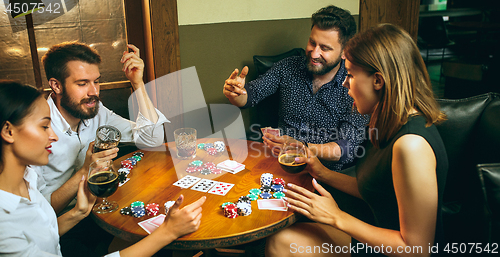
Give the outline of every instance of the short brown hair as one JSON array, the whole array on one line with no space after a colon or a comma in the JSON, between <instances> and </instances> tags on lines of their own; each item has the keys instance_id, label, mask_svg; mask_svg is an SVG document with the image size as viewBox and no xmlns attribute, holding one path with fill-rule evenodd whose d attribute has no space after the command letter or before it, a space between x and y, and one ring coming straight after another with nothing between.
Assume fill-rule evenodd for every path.
<instances>
[{"instance_id":1,"label":"short brown hair","mask_svg":"<svg viewBox=\"0 0 500 257\"><path fill-rule=\"evenodd\" d=\"M343 48L349 40L355 35L356 31L356 24L354 18L348 10L345 10L332 5L330 5L319 10L313 14L311 18L312 24L311 29L315 26L322 30L334 30L338 32L339 36L339 41Z\"/></svg>"},{"instance_id":2,"label":"short brown hair","mask_svg":"<svg viewBox=\"0 0 500 257\"><path fill-rule=\"evenodd\" d=\"M68 61L80 61L85 62L91 64L97 64L97 65L101 63L101 58L97 51L85 44L73 41L74 42L65 42L52 46L46 54L42 58L42 63L43 63L47 79L55 78L64 85L65 79L69 77L67 66Z\"/></svg>"}]
</instances>

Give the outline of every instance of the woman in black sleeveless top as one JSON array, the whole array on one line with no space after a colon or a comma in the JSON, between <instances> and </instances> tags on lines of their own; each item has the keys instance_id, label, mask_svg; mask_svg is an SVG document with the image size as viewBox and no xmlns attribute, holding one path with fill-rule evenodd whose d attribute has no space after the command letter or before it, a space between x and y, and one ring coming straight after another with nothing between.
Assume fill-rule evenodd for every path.
<instances>
[{"instance_id":1,"label":"woman in black sleeveless top","mask_svg":"<svg viewBox=\"0 0 500 257\"><path fill-rule=\"evenodd\" d=\"M434 124L444 120L445 116L439 109L432 92L429 76L417 46L405 31L395 25L383 24L357 35L348 42L344 50L348 74L344 84L355 101L353 108L363 114L371 114L369 126L369 140L357 150L360 157L356 166L356 178L328 170L314 156L306 160L296 159L308 162L308 171L314 177L313 184L320 196L295 185L289 185L286 199L291 209L318 223L298 223L270 237L267 242L266 251L268 256L306 255L315 256L322 254L342 253L347 255L378 254L393 256L430 255L435 253L437 244L442 240L441 202L448 166L447 155L441 138ZM317 183L316 179L342 191L363 199L370 206L375 218L375 224L368 224L340 210L331 195Z\"/></svg>"}]
</instances>

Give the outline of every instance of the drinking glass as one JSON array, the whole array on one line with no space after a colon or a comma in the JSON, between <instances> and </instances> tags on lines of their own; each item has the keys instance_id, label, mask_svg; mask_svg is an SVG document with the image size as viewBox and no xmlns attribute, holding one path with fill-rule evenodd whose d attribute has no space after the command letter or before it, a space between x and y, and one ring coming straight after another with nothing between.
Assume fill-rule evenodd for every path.
<instances>
[{"instance_id":1,"label":"drinking glass","mask_svg":"<svg viewBox=\"0 0 500 257\"><path fill-rule=\"evenodd\" d=\"M103 125L98 128L96 132L96 136L93 151L94 153L117 147L119 143L121 138L121 134L119 130L116 128L112 126L108 125Z\"/></svg>"},{"instance_id":2,"label":"drinking glass","mask_svg":"<svg viewBox=\"0 0 500 257\"><path fill-rule=\"evenodd\" d=\"M106 199L111 195L117 190L119 181L118 178L118 174L112 166L112 161L108 160L98 160L90 164L89 172L87 182L88 187L90 192L97 197L102 197L102 203L94 205L93 211L100 214L109 213L114 211L118 209L118 205L115 201L110 202Z\"/></svg>"},{"instance_id":3,"label":"drinking glass","mask_svg":"<svg viewBox=\"0 0 500 257\"><path fill-rule=\"evenodd\" d=\"M304 170L306 166L305 162L300 163L296 163L295 160L296 157L303 157L307 158L307 151L306 147L304 143L298 140L294 139L287 139L284 143L280 152L278 159L282 169L289 173L298 173Z\"/></svg>"},{"instance_id":4,"label":"drinking glass","mask_svg":"<svg viewBox=\"0 0 500 257\"><path fill-rule=\"evenodd\" d=\"M193 159L196 155L197 143L196 145L197 135L196 129L192 128L179 128L174 131L174 136L176 144L177 152L177 157L181 159Z\"/></svg>"}]
</instances>

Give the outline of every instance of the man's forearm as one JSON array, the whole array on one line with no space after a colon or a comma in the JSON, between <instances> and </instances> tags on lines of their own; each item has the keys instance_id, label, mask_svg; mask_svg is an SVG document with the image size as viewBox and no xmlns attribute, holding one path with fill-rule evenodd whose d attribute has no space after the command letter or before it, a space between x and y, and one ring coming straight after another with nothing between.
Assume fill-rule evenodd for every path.
<instances>
[{"instance_id":1,"label":"man's forearm","mask_svg":"<svg viewBox=\"0 0 500 257\"><path fill-rule=\"evenodd\" d=\"M51 198L51 204L56 213L60 213L75 197L77 193L79 184L80 180L81 182L82 175L86 175L83 169L82 169L75 174L58 189L52 193Z\"/></svg>"},{"instance_id":2,"label":"man's forearm","mask_svg":"<svg viewBox=\"0 0 500 257\"><path fill-rule=\"evenodd\" d=\"M155 108L148 95L145 89L145 87L143 83L142 84L134 85L133 86L135 89L134 93L135 93L138 103L140 113L146 118L155 124L158 120L158 115L156 112Z\"/></svg>"},{"instance_id":3,"label":"man's forearm","mask_svg":"<svg viewBox=\"0 0 500 257\"><path fill-rule=\"evenodd\" d=\"M335 142L329 142L331 143L321 144L309 144L308 146L311 151L319 158L323 160L330 161L339 161L340 158L342 154L342 150L339 145Z\"/></svg>"}]
</instances>

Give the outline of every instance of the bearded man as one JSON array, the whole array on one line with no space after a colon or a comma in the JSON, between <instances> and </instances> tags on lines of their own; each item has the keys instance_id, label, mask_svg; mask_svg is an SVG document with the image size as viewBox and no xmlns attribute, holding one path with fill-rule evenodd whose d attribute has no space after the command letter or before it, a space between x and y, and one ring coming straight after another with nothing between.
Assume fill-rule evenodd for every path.
<instances>
[{"instance_id":1,"label":"bearded man","mask_svg":"<svg viewBox=\"0 0 500 257\"><path fill-rule=\"evenodd\" d=\"M284 136L274 136L268 133L263 135L264 143L271 148L276 155L280 152L281 146L288 136L306 142L314 155L318 156L325 166L333 170L339 171L352 163L357 154L358 145L363 141L365 126L368 122L368 117L353 112L353 100L348 94L348 90L341 85L347 74L344 64L343 55L343 47L356 31L356 24L350 12L334 6L328 6L319 10L311 16L312 26L306 49L306 57L295 56L286 58L278 62L264 74L258 78L245 84L245 78L248 73L248 67L244 67L240 75L237 68L225 82L223 92L232 104L241 108L253 107L265 98L279 91L280 100L279 107L279 120L278 125Z\"/></svg>"},{"instance_id":2,"label":"bearded man","mask_svg":"<svg viewBox=\"0 0 500 257\"><path fill-rule=\"evenodd\" d=\"M106 108L100 101L99 96L100 90L99 81L101 77L99 70L101 59L96 50L84 44L76 42L66 42L52 46L42 59L48 81L52 91L47 100L51 111L51 127L60 139L51 146L48 166L34 167L38 175L38 189L51 204L57 214L60 215L74 206L79 183L88 173L90 163L99 160L111 160L117 156L118 148L114 148L94 153L92 151L97 128L103 125L110 125L119 129L121 133L121 142L133 142L141 146L154 147L164 143L164 132L162 124L168 121L162 113L155 109L146 92L143 80L144 63L139 56L139 49L132 45L127 45L131 52L125 51L120 60L123 65L123 70L130 81L137 97L139 109L139 115L135 122L125 119ZM63 255L72 256L102 256L103 254L95 249L98 243L88 241L92 239L104 245L106 253L108 245L112 238L107 233L99 229L92 221L89 216L62 237L60 242ZM99 238L107 234L108 240Z\"/></svg>"}]
</instances>

